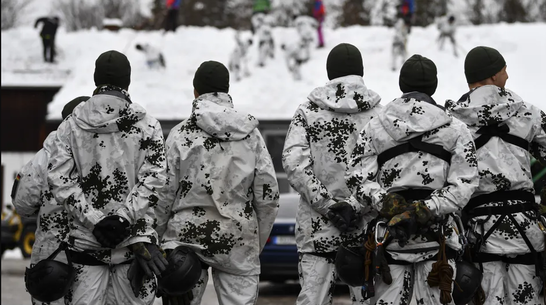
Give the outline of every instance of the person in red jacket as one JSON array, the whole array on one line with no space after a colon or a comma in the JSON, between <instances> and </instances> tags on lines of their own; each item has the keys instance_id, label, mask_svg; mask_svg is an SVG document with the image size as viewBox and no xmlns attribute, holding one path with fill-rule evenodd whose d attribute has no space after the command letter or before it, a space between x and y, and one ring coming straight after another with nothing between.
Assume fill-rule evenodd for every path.
<instances>
[{"instance_id":1,"label":"person in red jacket","mask_svg":"<svg viewBox=\"0 0 546 305\"><path fill-rule=\"evenodd\" d=\"M179 9L181 2L181 0L166 0L167 14L165 22L165 31L171 31L175 32L178 25L177 22Z\"/></svg>"},{"instance_id":2,"label":"person in red jacket","mask_svg":"<svg viewBox=\"0 0 546 305\"><path fill-rule=\"evenodd\" d=\"M314 3L313 11L313 15L317 21L318 23L317 31L318 33L318 42L319 40L318 48L320 48L324 47L324 42L322 30L322 24L324 20L325 12L324 6L322 0L315 0Z\"/></svg>"}]
</instances>

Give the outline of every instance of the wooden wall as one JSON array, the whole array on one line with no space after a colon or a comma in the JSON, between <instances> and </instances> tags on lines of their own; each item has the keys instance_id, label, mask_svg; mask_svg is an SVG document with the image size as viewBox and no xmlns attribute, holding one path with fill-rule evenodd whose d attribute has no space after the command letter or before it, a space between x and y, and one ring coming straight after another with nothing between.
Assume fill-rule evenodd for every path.
<instances>
[{"instance_id":1,"label":"wooden wall","mask_svg":"<svg viewBox=\"0 0 546 305\"><path fill-rule=\"evenodd\" d=\"M60 87L2 87L0 96L1 106L1 152L37 152L42 146L42 144L48 133L48 129L46 126L47 104L52 100L54 95L59 91Z\"/></svg>"}]
</instances>

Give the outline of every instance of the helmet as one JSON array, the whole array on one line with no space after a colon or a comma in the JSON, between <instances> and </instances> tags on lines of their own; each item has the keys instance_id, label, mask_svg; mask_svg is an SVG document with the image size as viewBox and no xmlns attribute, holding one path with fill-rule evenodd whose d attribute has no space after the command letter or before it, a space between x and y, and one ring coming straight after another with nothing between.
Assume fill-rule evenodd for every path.
<instances>
[{"instance_id":1,"label":"helmet","mask_svg":"<svg viewBox=\"0 0 546 305\"><path fill-rule=\"evenodd\" d=\"M342 282L350 286L363 286L365 282L364 267L365 257L360 252L358 247L352 247L350 248L342 244L336 254L335 262L335 266L338 276Z\"/></svg>"},{"instance_id":2,"label":"helmet","mask_svg":"<svg viewBox=\"0 0 546 305\"><path fill-rule=\"evenodd\" d=\"M202 268L200 260L193 250L184 246L179 246L172 251L167 257L168 265L166 269L158 280L158 289L168 295L175 296L180 296L191 290L197 283L201 275Z\"/></svg>"},{"instance_id":3,"label":"helmet","mask_svg":"<svg viewBox=\"0 0 546 305\"><path fill-rule=\"evenodd\" d=\"M464 305L470 302L476 292L480 286L482 278L482 272L471 263L463 260L456 263L456 272L455 283L452 294L453 300L456 305Z\"/></svg>"},{"instance_id":4,"label":"helmet","mask_svg":"<svg viewBox=\"0 0 546 305\"><path fill-rule=\"evenodd\" d=\"M41 302L52 302L61 298L67 293L75 278L76 272L72 266L52 259L46 259L37 263L34 267L26 268L24 279L26 288L32 297Z\"/></svg>"}]
</instances>

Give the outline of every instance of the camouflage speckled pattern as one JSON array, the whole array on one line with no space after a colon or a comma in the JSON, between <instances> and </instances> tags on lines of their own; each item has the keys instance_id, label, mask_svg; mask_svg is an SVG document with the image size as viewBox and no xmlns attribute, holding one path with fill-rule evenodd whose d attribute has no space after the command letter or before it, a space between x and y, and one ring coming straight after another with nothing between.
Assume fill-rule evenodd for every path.
<instances>
[{"instance_id":1,"label":"camouflage speckled pattern","mask_svg":"<svg viewBox=\"0 0 546 305\"><path fill-rule=\"evenodd\" d=\"M480 180L478 188L474 196L490 193L495 191L524 190L534 193L530 161L531 155L541 162L546 159L546 115L540 109L524 101L515 93L507 89L502 89L493 85L478 87L463 95L459 101L447 101L446 106L454 116L459 118L468 125L474 138L478 137L477 131L480 127L499 122L505 122L510 129L509 133L525 139L531 143L529 152L494 136L481 148L477 150L477 160ZM483 252L499 254L521 254L531 252L513 224L508 219L504 219L500 227L493 232L481 249ZM537 251L543 250L544 246L543 236L533 216L529 212L512 214L519 225L525 230L528 237ZM499 219L499 215L493 215L484 225L486 231ZM471 219L471 224L487 217L483 216ZM511 200L508 204L522 204L521 200ZM501 203L491 203L483 206L495 206ZM470 225L472 229L477 229L474 225Z\"/></svg>"},{"instance_id":2,"label":"camouflage speckled pattern","mask_svg":"<svg viewBox=\"0 0 546 305\"><path fill-rule=\"evenodd\" d=\"M390 285L385 284L382 280L378 279L375 285L375 297L371 299L371 304L380 305L410 305L413 298L416 305L433 305L440 304L440 291L438 287L431 288L427 282L427 278L432 268L433 261L428 261L410 265L389 265L393 281ZM456 265L454 260L449 260L448 263L453 268L455 277L456 271ZM453 301L445 305L454 305Z\"/></svg>"},{"instance_id":3,"label":"camouflage speckled pattern","mask_svg":"<svg viewBox=\"0 0 546 305\"><path fill-rule=\"evenodd\" d=\"M256 305L257 303L259 290L259 275L247 276L240 276L212 269L212 275L214 286L218 299L219 304L228 305ZM194 298L189 305L201 305L203 296L205 292L209 278L208 270L204 269L198 282L192 290Z\"/></svg>"},{"instance_id":4,"label":"camouflage speckled pattern","mask_svg":"<svg viewBox=\"0 0 546 305\"><path fill-rule=\"evenodd\" d=\"M65 297L65 305L109 305L113 304L126 305L150 305L154 303L157 286L155 278L148 278L144 283L139 293L139 297L135 297L127 278L127 274L130 264L122 264L114 266L87 266L79 264L74 264L76 271L76 277L72 288L70 289Z\"/></svg>"},{"instance_id":5,"label":"camouflage speckled pattern","mask_svg":"<svg viewBox=\"0 0 546 305\"><path fill-rule=\"evenodd\" d=\"M336 281L339 281L333 260L309 254L300 254L298 267L300 284L302 288L296 301L296 305L305 305L309 304L324 305L331 305L333 300L333 294L336 287ZM349 287L350 297L351 295L352 305L370 305L369 300L363 300L361 292L361 287Z\"/></svg>"},{"instance_id":6,"label":"camouflage speckled pattern","mask_svg":"<svg viewBox=\"0 0 546 305\"><path fill-rule=\"evenodd\" d=\"M346 178L348 187L355 193L357 200L363 204L370 205L377 210L382 210L382 199L387 193L410 188L434 190L429 199L423 201L434 216L441 216L460 211L467 203L478 184L478 176L475 149L471 134L465 124L449 115L441 108L426 100L431 97L421 94L424 98L405 96L396 99L388 104L378 118L373 118L361 133L359 140L352 154ZM427 143L440 145L452 154L450 165L443 160L425 152L410 152L395 157L385 162L381 169L378 168L377 158L379 154L406 141L422 134L422 140ZM415 249L416 254L404 254L396 242L391 242L387 249L395 258L414 262L428 258L437 253L438 246L437 239L427 235L416 234L411 237L404 250ZM457 237L452 228L454 224L451 219L445 229L446 245L457 250L462 248ZM435 233L440 232L438 224L433 224L428 231Z\"/></svg>"},{"instance_id":7,"label":"camouflage speckled pattern","mask_svg":"<svg viewBox=\"0 0 546 305\"><path fill-rule=\"evenodd\" d=\"M158 121L148 115L142 107L125 99L106 93L95 95L86 102L77 106L74 111L59 127L53 144L44 143L44 147L50 154L48 181L58 202L63 202L68 212L70 223L70 232L69 243L76 251L89 250L105 252L91 233L96 223L106 215L121 215L131 222L132 236L119 244L117 248L123 248L128 245L139 241L157 243L157 234L154 229L155 215L153 208L157 205L158 197L157 192L164 186L166 178L165 174L166 166L164 144L161 127ZM113 252L111 260L105 253L102 261L112 262L116 256ZM119 253L118 257L125 257L127 253Z\"/></svg>"},{"instance_id":8,"label":"camouflage speckled pattern","mask_svg":"<svg viewBox=\"0 0 546 305\"><path fill-rule=\"evenodd\" d=\"M187 245L195 249L200 258L215 269L238 275L256 275L260 273L259 254L266 242L277 214L279 193L274 167L264 141L257 127L258 122L252 115L235 111L230 95L223 93L210 93L199 96L194 102L193 112L190 118L175 126L171 131L166 142L168 169L168 185L161 193L157 211L158 221L158 232L162 239L162 248L172 249L180 245Z\"/></svg>"},{"instance_id":9,"label":"camouflage speckled pattern","mask_svg":"<svg viewBox=\"0 0 546 305\"><path fill-rule=\"evenodd\" d=\"M535 265L508 264L501 262L488 262L483 264L483 277L481 285L484 290L486 297L485 305L543 305L543 296L538 295L542 288L542 282L539 277L535 276ZM478 264L475 265L479 268Z\"/></svg>"},{"instance_id":10,"label":"camouflage speckled pattern","mask_svg":"<svg viewBox=\"0 0 546 305\"><path fill-rule=\"evenodd\" d=\"M303 253L336 251L342 242L354 245L361 243L364 220L355 231L341 234L325 216L330 206L338 200L347 200L357 212L362 212L361 205L355 202L343 179L349 156L356 142L359 132L371 118L376 117L381 107L379 95L366 87L361 76L345 76L330 81L323 87L317 88L310 93L309 100L299 106L292 120L285 142L283 153L283 165L291 185L301 196L297 217L296 240L299 252Z\"/></svg>"},{"instance_id":11,"label":"camouflage speckled pattern","mask_svg":"<svg viewBox=\"0 0 546 305\"><path fill-rule=\"evenodd\" d=\"M67 213L63 206L56 202L47 183L47 168L49 159L45 150L41 149L21 170L18 174L21 176L15 197L12 202L18 213L22 216L31 216L38 213L37 228L35 234L35 239L31 255L31 264L36 264L41 260L46 258L56 250L59 246L60 242L67 240L69 230ZM49 143L55 139L55 130L44 141ZM64 252L57 256L56 260L66 262Z\"/></svg>"}]
</instances>

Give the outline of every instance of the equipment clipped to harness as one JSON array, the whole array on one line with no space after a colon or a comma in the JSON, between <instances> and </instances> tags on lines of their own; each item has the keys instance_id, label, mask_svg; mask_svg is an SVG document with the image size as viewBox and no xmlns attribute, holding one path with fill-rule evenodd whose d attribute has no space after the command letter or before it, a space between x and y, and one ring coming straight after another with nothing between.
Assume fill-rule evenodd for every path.
<instances>
[{"instance_id":1,"label":"equipment clipped to harness","mask_svg":"<svg viewBox=\"0 0 546 305\"><path fill-rule=\"evenodd\" d=\"M67 244L63 242L59 246L49 257L39 262L34 266L30 268L26 268L24 279L26 289L33 298L41 302L48 303L59 299L65 296L72 285L76 275L76 272L72 264L69 253L66 251L67 247ZM68 264L53 260L59 254L57 253L64 250L68 261Z\"/></svg>"},{"instance_id":2,"label":"equipment clipped to harness","mask_svg":"<svg viewBox=\"0 0 546 305\"><path fill-rule=\"evenodd\" d=\"M457 305L465 305L469 303L473 299L475 295L481 287L481 281L483 276L482 272L471 263L462 259L456 262L456 274L453 292L452 291L453 302ZM479 303L473 302L477 305Z\"/></svg>"},{"instance_id":3,"label":"equipment clipped to harness","mask_svg":"<svg viewBox=\"0 0 546 305\"><path fill-rule=\"evenodd\" d=\"M181 296L185 294L193 288L200 278L202 269L200 260L193 250L187 247L179 246L172 251L167 257L168 265L166 269L158 280L158 288L163 294L173 296Z\"/></svg>"},{"instance_id":4,"label":"equipment clipped to harness","mask_svg":"<svg viewBox=\"0 0 546 305\"><path fill-rule=\"evenodd\" d=\"M430 287L434 287L438 286L441 292L440 297L440 301L443 305L452 302L451 287L453 276L453 268L449 264L447 260L446 251L445 238L444 234L443 225L441 225L442 231L439 237L439 241L440 247L437 262L433 263L432 268L427 278L427 281Z\"/></svg>"}]
</instances>

